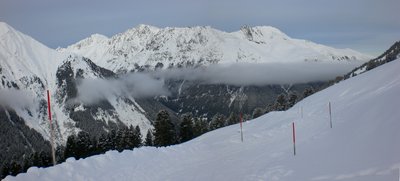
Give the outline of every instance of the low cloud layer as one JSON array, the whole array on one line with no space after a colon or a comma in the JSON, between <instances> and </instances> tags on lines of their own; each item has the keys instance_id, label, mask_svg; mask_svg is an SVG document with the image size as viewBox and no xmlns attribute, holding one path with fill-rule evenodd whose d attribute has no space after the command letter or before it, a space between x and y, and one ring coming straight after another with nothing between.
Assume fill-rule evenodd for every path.
<instances>
[{"instance_id":1,"label":"low cloud layer","mask_svg":"<svg viewBox=\"0 0 400 181\"><path fill-rule=\"evenodd\" d=\"M225 65L216 65L205 68L190 69L176 69L159 72L154 73L155 77L166 79L181 79L197 81L201 81L205 84L224 84L242 86L247 86L252 85L259 86L273 84L288 84L303 83L329 80L334 78L339 75L342 75L352 70L356 66L361 63L345 63L341 64L323 63L309 63L292 63L288 64L282 63L254 64L249 63Z\"/></svg>"},{"instance_id":2,"label":"low cloud layer","mask_svg":"<svg viewBox=\"0 0 400 181\"><path fill-rule=\"evenodd\" d=\"M169 95L169 91L164 87L164 81L153 77L148 74L140 73L136 73L134 74L130 74L123 76L118 79L83 79L78 86L78 99L86 104L92 104L97 102L108 98L114 96L134 97L138 98L147 97L151 97L159 95Z\"/></svg>"},{"instance_id":3,"label":"low cloud layer","mask_svg":"<svg viewBox=\"0 0 400 181\"><path fill-rule=\"evenodd\" d=\"M195 68L171 69L153 72L143 73L134 73L125 75L117 79L86 79L82 80L78 87L78 99L87 104L91 104L103 99L107 99L111 96L131 96L137 98L150 97L162 95L169 95L170 93L166 87L165 81L170 80L182 80L197 81L203 84L223 84L241 86L251 86L249 85L259 86L273 84L292 84L331 80L350 71L360 63L312 63L309 62L305 63L286 64L282 63L256 64L247 64L215 65L207 67Z\"/></svg>"},{"instance_id":4,"label":"low cloud layer","mask_svg":"<svg viewBox=\"0 0 400 181\"><path fill-rule=\"evenodd\" d=\"M14 89L1 89L0 92L0 106L4 108L19 109L28 108L33 106L34 105L34 101L33 97L31 93L27 91L23 91Z\"/></svg>"}]
</instances>

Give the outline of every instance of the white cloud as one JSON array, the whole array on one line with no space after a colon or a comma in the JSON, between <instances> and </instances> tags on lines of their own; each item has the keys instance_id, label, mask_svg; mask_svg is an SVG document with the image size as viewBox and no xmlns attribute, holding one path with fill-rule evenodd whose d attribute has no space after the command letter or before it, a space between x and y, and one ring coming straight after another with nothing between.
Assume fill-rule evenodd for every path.
<instances>
[{"instance_id":1,"label":"white cloud","mask_svg":"<svg viewBox=\"0 0 400 181\"><path fill-rule=\"evenodd\" d=\"M164 81L160 79L156 79L148 74L140 73L133 74L128 74L121 77L117 79L86 79L82 80L78 86L78 98L76 98L86 104L92 104L97 102L108 98L112 96L134 97L138 98L149 97L153 97L159 95L167 95L169 94L168 90L164 86Z\"/></svg>"},{"instance_id":2,"label":"white cloud","mask_svg":"<svg viewBox=\"0 0 400 181\"><path fill-rule=\"evenodd\" d=\"M0 92L0 106L8 108L11 108L15 110L15 109L26 108L32 107L34 105L34 101L33 97L31 93L27 91L23 91L14 89L1 89Z\"/></svg>"},{"instance_id":3,"label":"white cloud","mask_svg":"<svg viewBox=\"0 0 400 181\"><path fill-rule=\"evenodd\" d=\"M342 75L350 71L361 63L330 63L308 62L306 63L292 63L288 64L282 63L254 64L213 65L208 67L194 68L171 69L160 71L144 73L133 73L122 76L117 79L88 79L82 80L78 87L78 99L85 103L92 104L102 99L106 99L111 96L121 96L146 97L150 97L162 95L170 95L165 83L166 80L183 80L198 81L204 84L225 84L241 86L247 86L252 85L259 86L273 84L288 84L303 83L321 81L325 81L333 79L337 76Z\"/></svg>"},{"instance_id":4,"label":"white cloud","mask_svg":"<svg viewBox=\"0 0 400 181\"><path fill-rule=\"evenodd\" d=\"M320 63L308 62L306 63L292 63L288 64L282 63L254 64L244 63L246 64L214 65L206 68L190 69L178 69L168 70L160 72L156 72L154 76L165 79L181 79L202 81L206 84L226 84L242 86L253 85L284 84L289 84L302 83L331 80L337 76L342 75L350 71L361 63Z\"/></svg>"}]
</instances>

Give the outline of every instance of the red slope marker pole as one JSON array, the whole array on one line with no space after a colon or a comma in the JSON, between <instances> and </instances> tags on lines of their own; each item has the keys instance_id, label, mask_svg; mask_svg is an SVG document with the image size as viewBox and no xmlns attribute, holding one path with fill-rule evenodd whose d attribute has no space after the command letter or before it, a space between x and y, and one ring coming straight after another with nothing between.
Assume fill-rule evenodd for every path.
<instances>
[{"instance_id":1,"label":"red slope marker pole","mask_svg":"<svg viewBox=\"0 0 400 181\"><path fill-rule=\"evenodd\" d=\"M243 137L242 124L243 120L242 122L242 112L240 115L240 122L241 136L241 140L243 143Z\"/></svg>"},{"instance_id":2,"label":"red slope marker pole","mask_svg":"<svg viewBox=\"0 0 400 181\"><path fill-rule=\"evenodd\" d=\"M295 140L295 125L293 121L292 123L292 127L293 133L292 131L293 135L293 141L294 155L296 155L296 151Z\"/></svg>"},{"instance_id":3,"label":"red slope marker pole","mask_svg":"<svg viewBox=\"0 0 400 181\"><path fill-rule=\"evenodd\" d=\"M332 128L332 120L331 107L331 102L329 102L329 110L330 124L330 128Z\"/></svg>"},{"instance_id":4,"label":"red slope marker pole","mask_svg":"<svg viewBox=\"0 0 400 181\"><path fill-rule=\"evenodd\" d=\"M52 153L53 165L56 165L55 155L54 140L54 132L52 122L51 106L50 101L50 94L49 90L47 90L48 110L48 116L50 124L50 128L51 136L50 140L52 149Z\"/></svg>"},{"instance_id":5,"label":"red slope marker pole","mask_svg":"<svg viewBox=\"0 0 400 181\"><path fill-rule=\"evenodd\" d=\"M50 106L51 108L50 103L50 94L48 89L47 91L47 95L48 109L48 116L50 124L50 126L52 122L51 111Z\"/></svg>"}]
</instances>

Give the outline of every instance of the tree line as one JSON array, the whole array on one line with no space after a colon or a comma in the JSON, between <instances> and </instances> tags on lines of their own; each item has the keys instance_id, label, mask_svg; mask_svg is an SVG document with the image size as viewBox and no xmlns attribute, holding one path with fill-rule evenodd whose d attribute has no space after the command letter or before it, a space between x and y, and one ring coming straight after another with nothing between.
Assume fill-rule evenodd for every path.
<instances>
[{"instance_id":1,"label":"tree line","mask_svg":"<svg viewBox=\"0 0 400 181\"><path fill-rule=\"evenodd\" d=\"M299 94L295 92L291 92L286 95L287 94L282 94L278 95L274 103L268 105L264 108L255 108L252 114L253 119L272 111L283 111L287 110L293 106L302 99L307 97L313 94L316 91L311 87L304 89L303 93L300 96Z\"/></svg>"}]
</instances>

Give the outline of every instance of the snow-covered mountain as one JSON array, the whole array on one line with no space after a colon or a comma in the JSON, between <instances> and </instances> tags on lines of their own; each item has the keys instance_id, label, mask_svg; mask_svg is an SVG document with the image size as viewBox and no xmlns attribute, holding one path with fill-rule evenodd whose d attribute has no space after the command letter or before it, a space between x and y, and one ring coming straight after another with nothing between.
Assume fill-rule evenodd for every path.
<instances>
[{"instance_id":1,"label":"snow-covered mountain","mask_svg":"<svg viewBox=\"0 0 400 181\"><path fill-rule=\"evenodd\" d=\"M56 52L58 51L49 48L28 36L14 29L5 23L0 22L0 77L1 81L0 88L0 107L10 111L15 111L18 116L23 120L27 126L38 132L48 141L50 133L49 128L49 122L47 116L47 99L46 90L50 90L52 103L52 116L54 120L54 126L56 130L57 143L63 144L69 135L74 134L81 130L87 131L93 134L99 134L110 129L118 127L122 125L139 125L144 135L152 126L148 118L148 114L136 102L134 98L117 95L110 96L105 100L93 105L85 105L81 102L74 100L77 96L77 84L79 84L79 79L89 79L115 77L114 73L98 66L88 59L75 54ZM10 130L9 134L13 134Z\"/></svg>"},{"instance_id":2,"label":"snow-covered mountain","mask_svg":"<svg viewBox=\"0 0 400 181\"><path fill-rule=\"evenodd\" d=\"M108 38L106 36L95 34L77 43L66 48L57 49L62 52L73 52L89 58L99 65L115 72L122 72L135 71L145 69L207 65L215 63L229 63L244 62L251 63L292 62L316 61L321 62L334 62L365 61L370 59L371 57L349 49L337 49L314 43L309 41L296 39L291 38L276 28L267 26L250 27L246 26L242 27L239 31L230 33L221 31L208 27L172 28L159 28L147 25L138 25L138 26Z\"/></svg>"},{"instance_id":3,"label":"snow-covered mountain","mask_svg":"<svg viewBox=\"0 0 400 181\"><path fill-rule=\"evenodd\" d=\"M119 153L114 151L80 160L69 159L64 163L48 168L30 168L27 173L21 174L16 177L5 177L6 181L27 180L129 180L133 178L141 180L276 180L284 181L317 180L371 181L380 180L398 180L400 168L400 147L398 143L400 136L400 124L399 119L400 113L397 109L400 105L400 75L398 71L400 67L400 58L358 76L350 78L315 94L303 100L287 111L283 112L272 112L243 124L244 142L240 142L240 129L238 124L212 131L191 141L175 146L157 148L153 147L144 147ZM292 121L296 127L296 141L297 155L293 156L292 133ZM332 106L332 116L333 128L330 128L329 120L328 101Z\"/></svg>"},{"instance_id":4,"label":"snow-covered mountain","mask_svg":"<svg viewBox=\"0 0 400 181\"><path fill-rule=\"evenodd\" d=\"M110 38L100 35L95 35L65 49L54 50L14 29L5 23L0 22L0 122L1 140L8 140L0 144L0 161L13 158L21 158L25 154L49 148L50 126L47 117L47 99L46 90L50 90L52 103L52 116L58 145L64 144L68 136L83 130L95 136L126 125L139 125L143 136L151 126L151 121L159 110L165 109L171 112L172 118L177 121L175 113L197 112L201 115L211 112L222 112L228 114L234 111L246 111L250 114L255 107L264 107L273 100L275 95L290 90L277 85L258 89L220 85L202 86L200 90L196 83L183 80L172 80L167 86L178 91L170 93L176 97L169 98L164 96L159 99L135 98L129 95L109 94L93 104L84 104L79 97L78 87L83 79L113 79L122 75L117 73L159 68L193 66L242 62L260 63L271 62L305 62L309 61L343 63L364 61L368 56L349 50L338 50L306 41L292 39L273 27L244 27L238 32L228 33L216 30L209 27L177 28L167 28L163 29L142 25ZM302 85L292 89L301 92L307 85ZM247 106L248 110L242 109L243 105ZM260 100L260 96L269 97ZM206 110L210 107L215 110Z\"/></svg>"}]
</instances>

